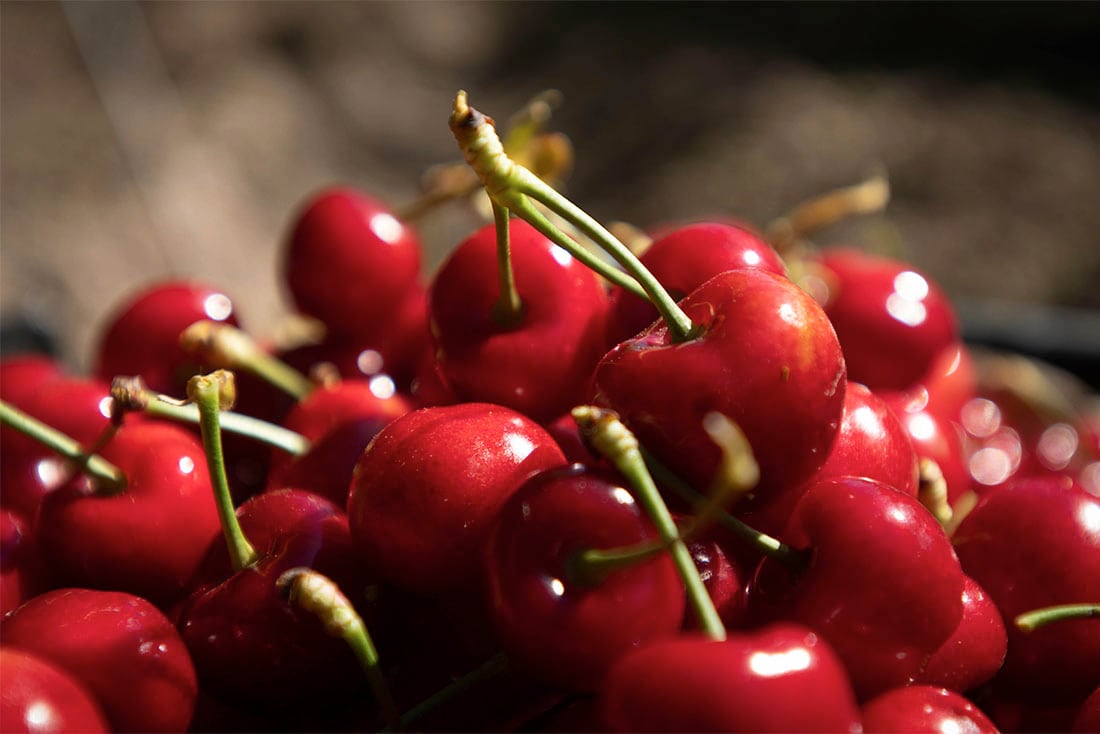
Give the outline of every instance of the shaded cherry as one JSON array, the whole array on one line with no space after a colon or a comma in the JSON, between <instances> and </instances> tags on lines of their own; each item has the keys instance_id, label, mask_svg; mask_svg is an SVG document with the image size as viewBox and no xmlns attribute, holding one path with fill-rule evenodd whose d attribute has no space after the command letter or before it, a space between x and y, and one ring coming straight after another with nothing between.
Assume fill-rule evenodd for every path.
<instances>
[{"instance_id":1,"label":"shaded cherry","mask_svg":"<svg viewBox=\"0 0 1100 734\"><path fill-rule=\"evenodd\" d=\"M402 303L409 291L417 286L421 262L421 246L414 230L400 221L376 199L352 188L336 186L312 194L295 217L283 252L282 274L298 310L321 321L330 335L338 335L369 343L387 330L393 313Z\"/></svg>"},{"instance_id":2,"label":"shaded cherry","mask_svg":"<svg viewBox=\"0 0 1100 734\"><path fill-rule=\"evenodd\" d=\"M907 687L891 689L864 703L861 709L864 734L885 734L903 731L917 733L938 734L945 732L956 732L960 734L996 734L999 730L975 704L958 693L942 687L916 685Z\"/></svg>"},{"instance_id":3,"label":"shaded cherry","mask_svg":"<svg viewBox=\"0 0 1100 734\"><path fill-rule=\"evenodd\" d=\"M823 304L842 346L851 379L865 384L872 389L907 389L921 381L944 349L957 342L959 335L954 309L945 295L933 281L907 263L870 254L850 248L834 248L821 251L819 257L828 291Z\"/></svg>"},{"instance_id":4,"label":"shaded cherry","mask_svg":"<svg viewBox=\"0 0 1100 734\"><path fill-rule=\"evenodd\" d=\"M1071 725L1071 731L1077 734L1084 734L1091 732L1100 731L1100 686L1086 698L1086 699L1077 712Z\"/></svg>"},{"instance_id":5,"label":"shaded cherry","mask_svg":"<svg viewBox=\"0 0 1100 734\"><path fill-rule=\"evenodd\" d=\"M429 314L440 374L460 399L503 404L542 422L553 419L584 400L593 367L605 351L604 336L607 300L603 285L589 268L521 219L509 221L511 267L519 300L518 312L508 314L500 307L502 288L498 273L498 249L496 229L492 224L479 230L455 247L436 274L429 290Z\"/></svg>"},{"instance_id":6,"label":"shaded cherry","mask_svg":"<svg viewBox=\"0 0 1100 734\"><path fill-rule=\"evenodd\" d=\"M123 592L68 588L42 593L0 620L4 643L39 656L64 669L84 685L100 704L114 732L185 732L193 714L198 688L193 664L176 628L162 612L143 598Z\"/></svg>"},{"instance_id":7,"label":"shaded cherry","mask_svg":"<svg viewBox=\"0 0 1100 734\"><path fill-rule=\"evenodd\" d=\"M872 480L852 477L816 482L797 504L781 539L791 546L809 553L803 569L791 569L770 558L762 561L749 589L750 608L762 619L784 619L805 624L827 640L844 661L858 696L863 700L889 688L910 684L920 673L929 657L952 635L961 620L964 577L947 536L936 520L916 499Z\"/></svg>"},{"instance_id":8,"label":"shaded cherry","mask_svg":"<svg viewBox=\"0 0 1100 734\"><path fill-rule=\"evenodd\" d=\"M65 371L61 364L51 356L40 354L18 354L0 358L0 399L22 409L27 398L34 395L39 386L52 379L63 376Z\"/></svg>"},{"instance_id":9,"label":"shaded cherry","mask_svg":"<svg viewBox=\"0 0 1100 734\"><path fill-rule=\"evenodd\" d=\"M0 507L0 616L49 587L50 576L41 556L31 523L16 511Z\"/></svg>"},{"instance_id":10,"label":"shaded cherry","mask_svg":"<svg viewBox=\"0 0 1100 734\"><path fill-rule=\"evenodd\" d=\"M755 732L860 732L860 719L856 700L843 665L825 640L802 625L779 623L746 633L731 634L724 642L692 636L656 641L621 658L608 675L599 698L605 722L611 731L632 732L734 731Z\"/></svg>"},{"instance_id":11,"label":"shaded cherry","mask_svg":"<svg viewBox=\"0 0 1100 734\"><path fill-rule=\"evenodd\" d=\"M677 634L684 614L684 590L671 558L663 552L595 579L586 578L575 564L582 551L615 549L657 539L658 535L645 513L621 484L576 464L536 473L508 499L497 515L488 536L485 571L493 626L511 663L532 676L571 690L595 691L613 661L633 648L655 639Z\"/></svg>"},{"instance_id":12,"label":"shaded cherry","mask_svg":"<svg viewBox=\"0 0 1100 734\"><path fill-rule=\"evenodd\" d=\"M540 426L514 410L481 402L415 410L391 422L372 440L356 466L348 500L348 513L358 554L377 577L396 586L430 596L451 590L476 590L481 576L480 561L490 522L506 499L534 472L566 463L552 437Z\"/></svg>"},{"instance_id":13,"label":"shaded cherry","mask_svg":"<svg viewBox=\"0 0 1100 734\"><path fill-rule=\"evenodd\" d=\"M109 732L111 729L95 697L79 680L64 669L42 657L17 648L6 645L0 648L0 680L4 681L0 694L0 729L7 734L40 734L74 732Z\"/></svg>"},{"instance_id":14,"label":"shaded cherry","mask_svg":"<svg viewBox=\"0 0 1100 734\"><path fill-rule=\"evenodd\" d=\"M959 692L970 691L991 680L1003 665L1007 646L1007 634L1001 615L992 600L972 578L965 576L962 595L963 615L954 633L929 659L916 681L921 684L947 688Z\"/></svg>"},{"instance_id":15,"label":"shaded cherry","mask_svg":"<svg viewBox=\"0 0 1100 734\"><path fill-rule=\"evenodd\" d=\"M786 266L773 248L756 233L745 227L721 222L698 222L677 227L665 232L652 242L639 259L675 299L679 300L715 275L727 270L746 268L765 270L781 276L787 276ZM611 290L607 345L611 347L639 333L660 317L650 302L617 287Z\"/></svg>"},{"instance_id":16,"label":"shaded cherry","mask_svg":"<svg viewBox=\"0 0 1100 734\"><path fill-rule=\"evenodd\" d=\"M152 390L173 395L182 394L187 378L201 371L201 365L179 346L179 334L194 322L205 320L237 325L233 302L224 292L203 283L181 280L167 280L148 285L137 293L130 295L109 319L94 349L94 377L108 383L117 375L141 376Z\"/></svg>"},{"instance_id":17,"label":"shaded cherry","mask_svg":"<svg viewBox=\"0 0 1100 734\"><path fill-rule=\"evenodd\" d=\"M670 468L698 488L707 488L717 469L720 451L702 430L704 416L713 410L729 417L745 432L760 467L760 482L754 493L762 499L795 488L823 465L838 431L845 393L845 368L839 345L827 318L817 303L788 279L763 271L747 269L723 272L695 290L678 304L701 332L681 343L674 340L664 322L658 322L639 335L620 344L602 359L595 372L596 401L617 411L645 447Z\"/></svg>"}]
</instances>

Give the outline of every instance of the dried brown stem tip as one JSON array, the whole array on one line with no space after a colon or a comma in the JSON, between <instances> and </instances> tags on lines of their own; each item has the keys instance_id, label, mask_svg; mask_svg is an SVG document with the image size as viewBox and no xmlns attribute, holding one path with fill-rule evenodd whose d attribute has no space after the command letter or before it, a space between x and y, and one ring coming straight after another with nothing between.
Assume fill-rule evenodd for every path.
<instances>
[{"instance_id":1,"label":"dried brown stem tip","mask_svg":"<svg viewBox=\"0 0 1100 734\"><path fill-rule=\"evenodd\" d=\"M112 414L122 414L130 412L140 412L145 410L149 403L150 393L141 376L120 376L113 379L110 390L110 394L112 401Z\"/></svg>"}]
</instances>

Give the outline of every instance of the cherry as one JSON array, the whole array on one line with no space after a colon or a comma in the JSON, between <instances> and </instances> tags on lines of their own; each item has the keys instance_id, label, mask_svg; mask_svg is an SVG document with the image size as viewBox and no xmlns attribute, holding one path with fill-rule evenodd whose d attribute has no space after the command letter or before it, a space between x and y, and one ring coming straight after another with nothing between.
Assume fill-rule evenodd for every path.
<instances>
[{"instance_id":1,"label":"cherry","mask_svg":"<svg viewBox=\"0 0 1100 734\"><path fill-rule=\"evenodd\" d=\"M1087 697L1075 716L1071 726L1071 731L1077 734L1085 734L1089 732L1100 731L1100 686Z\"/></svg>"},{"instance_id":2,"label":"cherry","mask_svg":"<svg viewBox=\"0 0 1100 734\"><path fill-rule=\"evenodd\" d=\"M1063 620L1026 633L1012 621L1017 615L1047 606L1100 601L1100 501L1068 477L1018 478L983 495L956 530L953 540L962 567L988 594L1002 614L1008 632L1008 647L1004 667L996 679L1001 686L1025 698L1064 701L1084 697L1100 683L1100 618Z\"/></svg>"},{"instance_id":3,"label":"cherry","mask_svg":"<svg viewBox=\"0 0 1100 734\"><path fill-rule=\"evenodd\" d=\"M974 486L968 463L968 458L960 427L940 414L926 409L927 403L923 395L909 396L902 393L887 393L884 398L908 433L919 460L933 460L941 473L945 482L948 502L954 504Z\"/></svg>"},{"instance_id":4,"label":"cherry","mask_svg":"<svg viewBox=\"0 0 1100 734\"><path fill-rule=\"evenodd\" d=\"M681 298L715 275L730 269L751 268L765 270L781 276L787 276L786 266L773 248L756 233L745 227L719 222L699 222L678 227L664 233L652 242L639 259L675 298ZM612 346L639 333L660 317L652 304L620 288L611 291L611 302L608 320L608 345Z\"/></svg>"},{"instance_id":5,"label":"cherry","mask_svg":"<svg viewBox=\"0 0 1100 734\"><path fill-rule=\"evenodd\" d=\"M639 335L620 344L603 358L595 371L596 401L617 411L645 447L670 468L698 488L707 488L717 470L719 451L702 430L703 417L712 410L724 414L741 426L760 465L760 483L754 493L762 499L796 487L824 463L838 430L845 393L845 367L839 344L822 309L803 291L787 279L765 271L744 269L723 272L695 290L678 304L700 330L697 336L678 343L663 322L658 322Z\"/></svg>"},{"instance_id":6,"label":"cherry","mask_svg":"<svg viewBox=\"0 0 1100 734\"><path fill-rule=\"evenodd\" d=\"M10 611L49 586L49 573L44 564L30 523L18 512L0 507L0 615Z\"/></svg>"},{"instance_id":7,"label":"cherry","mask_svg":"<svg viewBox=\"0 0 1100 734\"><path fill-rule=\"evenodd\" d=\"M823 638L801 625L780 623L718 641L689 636L657 641L624 655L609 672L600 696L601 709L609 730L625 732L737 731L754 732L860 732L860 719L855 697L841 661Z\"/></svg>"},{"instance_id":8,"label":"cherry","mask_svg":"<svg viewBox=\"0 0 1100 734\"><path fill-rule=\"evenodd\" d=\"M296 216L284 251L283 274L293 300L300 311L321 321L329 334L369 342L387 330L389 321L410 290L416 287L421 264L421 248L417 235L372 197L348 187L333 187L318 192L311 197Z\"/></svg>"},{"instance_id":9,"label":"cherry","mask_svg":"<svg viewBox=\"0 0 1100 734\"><path fill-rule=\"evenodd\" d=\"M747 627L752 622L747 608L746 589L747 582L754 568L743 560L744 556L728 552L720 540L718 531L712 530L700 536L693 536L685 541L708 593L725 628ZM684 619L684 628L688 630L698 629L698 621L693 614L687 613Z\"/></svg>"},{"instance_id":10,"label":"cherry","mask_svg":"<svg viewBox=\"0 0 1100 734\"><path fill-rule=\"evenodd\" d=\"M166 606L183 595L208 545L218 534L219 525L201 445L191 432L177 426L148 421L123 428L101 449L101 456L121 468L128 480L121 492L98 489L82 475L43 497L36 526L41 551L64 584L129 591Z\"/></svg>"},{"instance_id":11,"label":"cherry","mask_svg":"<svg viewBox=\"0 0 1100 734\"><path fill-rule=\"evenodd\" d=\"M123 592L68 588L47 592L32 599L0 620L4 644L35 654L68 671L97 699L114 732L185 732L193 713L198 688L194 668L181 638L169 619L145 599Z\"/></svg>"},{"instance_id":12,"label":"cherry","mask_svg":"<svg viewBox=\"0 0 1100 734\"><path fill-rule=\"evenodd\" d=\"M35 393L40 386L50 380L64 375L65 369L52 357L40 354L22 354L0 358L0 399L22 409L26 400Z\"/></svg>"},{"instance_id":13,"label":"cherry","mask_svg":"<svg viewBox=\"0 0 1100 734\"><path fill-rule=\"evenodd\" d=\"M803 568L792 569L769 557L762 561L749 588L749 607L763 619L785 619L805 624L827 640L843 660L861 700L917 679L928 658L955 632L962 616L963 574L948 539L940 525L916 499L872 480L851 477L818 482L808 489L795 508L781 539L791 546L809 553Z\"/></svg>"},{"instance_id":14,"label":"cherry","mask_svg":"<svg viewBox=\"0 0 1100 734\"><path fill-rule=\"evenodd\" d=\"M95 356L94 377L109 383L116 375L141 376L152 390L169 394L179 394L190 376L200 371L200 365L179 346L179 334L194 322L205 320L237 325L233 302L226 294L210 286L198 282L169 280L152 284L130 297L109 320L94 349Z\"/></svg>"},{"instance_id":15,"label":"cherry","mask_svg":"<svg viewBox=\"0 0 1100 734\"><path fill-rule=\"evenodd\" d=\"M501 280L493 274L498 270L498 247L495 227L491 225L478 230L455 248L434 277L429 292L429 314L440 373L459 399L506 405L539 421L549 421L583 401L593 367L605 351L604 336L607 301L603 286L590 269L522 220L512 219L508 225L510 258L518 304L503 305Z\"/></svg>"},{"instance_id":16,"label":"cherry","mask_svg":"<svg viewBox=\"0 0 1100 734\"><path fill-rule=\"evenodd\" d=\"M671 559L665 553L588 580L574 566L581 551L612 549L657 539L657 532L627 489L576 464L535 473L506 501L494 520L487 542L486 576L493 626L510 661L528 674L570 690L596 690L609 666L628 650L660 637L675 635L684 614L684 590Z\"/></svg>"},{"instance_id":17,"label":"cherry","mask_svg":"<svg viewBox=\"0 0 1100 734\"><path fill-rule=\"evenodd\" d=\"M942 687L961 692L972 690L992 679L1004 663L1007 641L1005 625L998 610L992 600L972 578L965 576L962 595L963 613L959 624L952 636L931 656L917 679L918 683Z\"/></svg>"},{"instance_id":18,"label":"cherry","mask_svg":"<svg viewBox=\"0 0 1100 734\"><path fill-rule=\"evenodd\" d=\"M500 507L530 473L566 463L550 434L525 416L502 406L480 403L418 409L393 421L376 435L357 463L348 498L348 514L357 551L377 578L402 588L431 596L450 590L477 588L480 560L490 522Z\"/></svg>"},{"instance_id":19,"label":"cherry","mask_svg":"<svg viewBox=\"0 0 1100 734\"><path fill-rule=\"evenodd\" d=\"M956 692L933 686L916 685L907 687L891 689L864 703L861 709L864 734L884 734L903 731L936 733L948 731L969 734L996 734L999 730L976 705Z\"/></svg>"},{"instance_id":20,"label":"cherry","mask_svg":"<svg viewBox=\"0 0 1100 734\"><path fill-rule=\"evenodd\" d=\"M954 308L936 284L905 262L874 256L848 247L823 250L818 258L824 270L828 292L823 304L842 346L851 379L865 384L872 389L907 389L925 377L940 352L959 340Z\"/></svg>"},{"instance_id":21,"label":"cherry","mask_svg":"<svg viewBox=\"0 0 1100 734\"><path fill-rule=\"evenodd\" d=\"M943 348L932 361L927 371L915 385L901 391L877 390L879 394L893 404L908 404L911 410L926 410L946 421L959 422L963 406L978 395L977 373L973 357L968 347L962 343L953 343Z\"/></svg>"},{"instance_id":22,"label":"cherry","mask_svg":"<svg viewBox=\"0 0 1100 734\"><path fill-rule=\"evenodd\" d=\"M0 694L0 730L10 734L32 733L97 732L107 733L111 730L96 699L80 681L60 667L37 655L9 646L0 647L0 680L4 681Z\"/></svg>"}]
</instances>

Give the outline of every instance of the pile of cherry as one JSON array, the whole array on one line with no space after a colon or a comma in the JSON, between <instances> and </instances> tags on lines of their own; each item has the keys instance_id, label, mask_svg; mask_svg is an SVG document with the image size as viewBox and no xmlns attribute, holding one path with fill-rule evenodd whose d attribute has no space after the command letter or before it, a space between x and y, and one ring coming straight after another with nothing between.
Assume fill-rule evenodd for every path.
<instances>
[{"instance_id":1,"label":"pile of cherry","mask_svg":"<svg viewBox=\"0 0 1100 734\"><path fill-rule=\"evenodd\" d=\"M784 250L783 256L754 228L727 220L663 226L639 257L509 156L491 124L458 95L451 130L492 203L494 221L462 241L427 281L415 229L369 195L345 187L320 191L296 215L283 250L285 282L297 310L324 326L319 339L287 349L257 344L241 330L230 298L213 285L158 281L132 296L98 335L93 374L77 377L43 355L0 359L2 407L0 730L15 731L350 731L354 730L697 731L1100 731L1100 424L1060 396L1030 363L1007 357L981 364L961 340L951 304L933 282L905 263L852 249Z\"/></svg>"}]
</instances>

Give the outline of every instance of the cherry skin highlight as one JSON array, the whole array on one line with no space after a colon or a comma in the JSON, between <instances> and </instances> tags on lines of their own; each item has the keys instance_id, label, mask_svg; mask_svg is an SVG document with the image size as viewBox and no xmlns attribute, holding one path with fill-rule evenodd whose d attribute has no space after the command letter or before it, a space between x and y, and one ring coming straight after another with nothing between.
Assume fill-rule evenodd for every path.
<instances>
[{"instance_id":1,"label":"cherry skin highlight","mask_svg":"<svg viewBox=\"0 0 1100 734\"><path fill-rule=\"evenodd\" d=\"M80 681L61 667L39 656L13 647L0 647L0 680L4 681L0 696L0 730L8 734L42 734L72 732L105 733L112 731L96 699Z\"/></svg>"}]
</instances>

